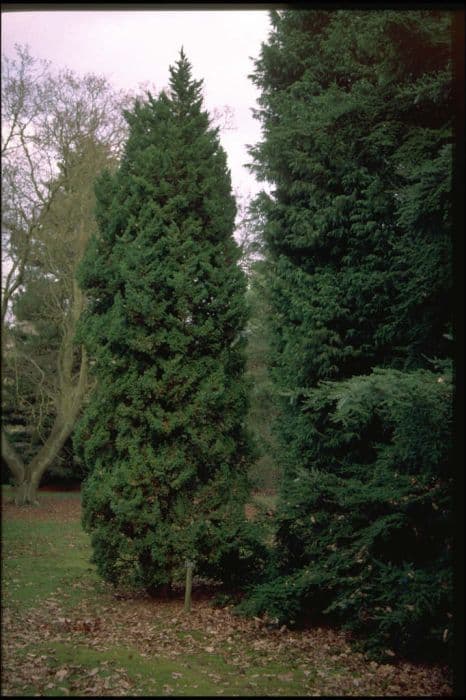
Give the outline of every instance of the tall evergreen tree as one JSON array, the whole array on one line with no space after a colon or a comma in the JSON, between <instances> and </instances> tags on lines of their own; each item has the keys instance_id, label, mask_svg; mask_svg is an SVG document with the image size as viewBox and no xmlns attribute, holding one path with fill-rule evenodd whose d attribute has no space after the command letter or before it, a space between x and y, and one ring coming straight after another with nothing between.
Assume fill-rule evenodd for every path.
<instances>
[{"instance_id":1,"label":"tall evergreen tree","mask_svg":"<svg viewBox=\"0 0 466 700\"><path fill-rule=\"evenodd\" d=\"M278 427L284 471L277 527L277 581L258 590L250 609L267 609L283 619L296 619L300 610L334 613L352 629L367 631L373 647L412 651L421 639L451 639L451 595L448 452L451 433L451 251L450 207L452 134L451 13L438 11L273 11L272 33L258 60L253 78L262 92L257 115L262 121L264 140L252 150L257 174L274 185L271 195L260 198L269 263L274 357L271 371L284 400ZM424 419L431 431L418 430ZM351 405L351 420L342 407ZM371 374L376 367L389 374Z\"/></svg>"},{"instance_id":2,"label":"tall evergreen tree","mask_svg":"<svg viewBox=\"0 0 466 700\"><path fill-rule=\"evenodd\" d=\"M81 268L80 281L90 303L80 331L93 359L97 387L75 434L75 444L90 472L83 491L83 524L92 535L94 558L104 579L157 591L182 577L185 559L195 559L197 572L231 582L244 576L258 564L248 546L249 531L244 516L249 458L248 438L243 427L248 397L244 380L244 342L240 336L246 320L245 277L238 264L239 250L233 236L235 206L225 152L202 104L201 82L191 78L191 66L182 50L178 62L170 70L170 90L140 101L126 115L130 131L120 166L114 177L107 173L97 183L99 234L92 240Z\"/></svg>"}]
</instances>

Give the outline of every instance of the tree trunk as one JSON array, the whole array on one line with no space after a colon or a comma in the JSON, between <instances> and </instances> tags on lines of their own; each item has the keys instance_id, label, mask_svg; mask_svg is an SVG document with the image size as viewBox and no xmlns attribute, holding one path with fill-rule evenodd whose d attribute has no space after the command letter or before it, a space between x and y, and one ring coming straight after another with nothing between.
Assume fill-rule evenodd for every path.
<instances>
[{"instance_id":1,"label":"tree trunk","mask_svg":"<svg viewBox=\"0 0 466 700\"><path fill-rule=\"evenodd\" d=\"M16 455L16 459L20 460L15 450L11 445L6 436L2 436L2 449L5 444L9 446L5 452L2 450L2 455L13 473L16 482L14 502L18 505L38 504L37 493L42 476L56 458L73 429L75 416L69 416L66 424L60 424L58 418L48 438L36 456L32 459L30 463L23 468L23 472L15 471L11 468L11 462L5 457L8 453Z\"/></svg>"},{"instance_id":2,"label":"tree trunk","mask_svg":"<svg viewBox=\"0 0 466 700\"><path fill-rule=\"evenodd\" d=\"M1 436L1 455L12 473L16 483L20 484L24 481L25 475L25 467L23 461L9 441L9 440L3 428L2 427Z\"/></svg>"},{"instance_id":3,"label":"tree trunk","mask_svg":"<svg viewBox=\"0 0 466 700\"><path fill-rule=\"evenodd\" d=\"M41 478L59 453L72 431L81 406L87 383L87 354L82 348L81 368L77 384L73 386L71 382L62 386L61 398L58 414L53 427L46 441L39 451L29 464L25 465L3 430L1 434L1 448L2 456L13 475L16 484L14 501L17 505L38 504L37 493Z\"/></svg>"},{"instance_id":4,"label":"tree trunk","mask_svg":"<svg viewBox=\"0 0 466 700\"><path fill-rule=\"evenodd\" d=\"M37 499L37 486L30 479L26 479L15 488L14 503L19 506L30 505L38 505L39 503Z\"/></svg>"}]
</instances>

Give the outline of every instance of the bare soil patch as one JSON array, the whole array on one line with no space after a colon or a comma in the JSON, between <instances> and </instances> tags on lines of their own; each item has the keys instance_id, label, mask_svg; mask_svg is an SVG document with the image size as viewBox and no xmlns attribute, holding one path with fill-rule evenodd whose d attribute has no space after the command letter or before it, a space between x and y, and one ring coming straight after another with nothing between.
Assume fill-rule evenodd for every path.
<instances>
[{"instance_id":1,"label":"bare soil patch","mask_svg":"<svg viewBox=\"0 0 466 700\"><path fill-rule=\"evenodd\" d=\"M59 499L55 497L51 492L43 491L39 491L39 505L18 506L11 502L11 496L2 495L2 518L13 520L36 521L71 522L80 520L81 514L81 506L79 493L69 492L62 493Z\"/></svg>"}]
</instances>

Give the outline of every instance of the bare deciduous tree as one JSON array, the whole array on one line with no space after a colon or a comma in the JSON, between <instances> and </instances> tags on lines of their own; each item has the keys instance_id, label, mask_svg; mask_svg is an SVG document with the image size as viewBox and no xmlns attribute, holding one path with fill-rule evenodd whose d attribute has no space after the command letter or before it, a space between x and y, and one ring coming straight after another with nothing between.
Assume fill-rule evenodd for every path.
<instances>
[{"instance_id":1,"label":"bare deciduous tree","mask_svg":"<svg viewBox=\"0 0 466 700\"><path fill-rule=\"evenodd\" d=\"M68 70L53 73L48 63L34 59L25 48L17 46L15 59L4 57L2 67L2 357L2 383L12 382L15 401L28 416L40 438L35 454L27 460L13 445L6 426L2 426L2 458L12 472L17 487L15 499L18 504L35 503L40 479L56 458L71 433L89 384L87 371L88 361L84 349L74 343L76 325L84 306L84 297L76 282L75 272L87 242L95 227L93 183L96 174L116 161L124 138L125 124L120 111L127 101L124 95L115 93L105 78L89 74L81 77ZM14 310L25 298L33 296L34 283L40 292L35 313L30 314L29 335L19 333ZM34 354L30 340L40 322L54 329L55 338L42 353ZM29 396L20 394L26 385L33 392Z\"/></svg>"}]
</instances>

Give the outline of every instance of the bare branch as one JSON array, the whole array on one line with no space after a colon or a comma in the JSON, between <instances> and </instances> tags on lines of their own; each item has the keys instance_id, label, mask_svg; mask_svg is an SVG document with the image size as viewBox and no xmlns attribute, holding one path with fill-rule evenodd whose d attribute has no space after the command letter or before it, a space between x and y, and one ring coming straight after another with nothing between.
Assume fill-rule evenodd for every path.
<instances>
[{"instance_id":1,"label":"bare branch","mask_svg":"<svg viewBox=\"0 0 466 700\"><path fill-rule=\"evenodd\" d=\"M18 485L21 484L24 479L25 473L25 465L15 449L11 444L3 428L2 427L1 438L1 452L2 456L12 473Z\"/></svg>"},{"instance_id":2,"label":"bare branch","mask_svg":"<svg viewBox=\"0 0 466 700\"><path fill-rule=\"evenodd\" d=\"M111 166L121 149L127 126L120 110L127 97L122 93L115 93L105 78L93 75L78 76L68 69L52 74L48 63L35 61L24 48L16 47L16 59L5 58L2 67L2 101L4 109L4 128L2 136L3 173L2 239L7 258L2 284L2 325L4 330L14 322L14 314L22 313L32 327L37 323L52 330L50 347L46 347L41 339L21 335L16 327L14 344L6 347L2 340L2 351L11 384L12 372L16 373L16 403L43 440L43 445L29 464L23 465L26 475L37 485L44 471L50 466L70 434L84 398L90 386L87 374L88 360L85 351L74 344L75 330L86 301L73 276L91 235L95 232L93 180L103 167ZM40 304L30 306L35 284L40 291ZM51 420L54 425L47 435L43 435L43 426ZM13 458L10 448L10 462L19 474L18 459Z\"/></svg>"}]
</instances>

